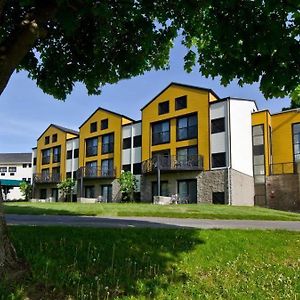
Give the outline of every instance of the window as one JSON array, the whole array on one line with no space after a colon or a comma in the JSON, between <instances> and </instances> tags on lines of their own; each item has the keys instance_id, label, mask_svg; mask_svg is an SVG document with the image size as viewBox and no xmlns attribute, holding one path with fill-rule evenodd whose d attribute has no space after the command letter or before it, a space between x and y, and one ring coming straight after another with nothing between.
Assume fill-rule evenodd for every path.
<instances>
[{"instance_id":1,"label":"window","mask_svg":"<svg viewBox=\"0 0 300 300\"><path fill-rule=\"evenodd\" d=\"M48 136L46 136L44 142L45 140L45 145L49 144L50 140L50 137Z\"/></svg>"},{"instance_id":2,"label":"window","mask_svg":"<svg viewBox=\"0 0 300 300\"><path fill-rule=\"evenodd\" d=\"M33 159L33 165L36 166L37 160L37 158L35 156Z\"/></svg>"},{"instance_id":3,"label":"window","mask_svg":"<svg viewBox=\"0 0 300 300\"><path fill-rule=\"evenodd\" d=\"M197 166L198 164L198 151L197 146L192 146L194 147L189 147L181 148L177 149L177 162L179 165L188 166Z\"/></svg>"},{"instance_id":4,"label":"window","mask_svg":"<svg viewBox=\"0 0 300 300\"><path fill-rule=\"evenodd\" d=\"M164 121L158 123L152 124L152 145L163 144L161 143L166 143L170 142L170 125L169 121Z\"/></svg>"},{"instance_id":5,"label":"window","mask_svg":"<svg viewBox=\"0 0 300 300\"><path fill-rule=\"evenodd\" d=\"M67 159L72 159L72 150L68 150L67 153Z\"/></svg>"},{"instance_id":6,"label":"window","mask_svg":"<svg viewBox=\"0 0 300 300\"><path fill-rule=\"evenodd\" d=\"M59 145L58 147L54 147L53 150L53 160L52 158L53 163L57 163L60 162L61 158L60 160L61 156L61 148Z\"/></svg>"},{"instance_id":7,"label":"window","mask_svg":"<svg viewBox=\"0 0 300 300\"><path fill-rule=\"evenodd\" d=\"M95 187L93 186L85 186L85 198L95 198Z\"/></svg>"},{"instance_id":8,"label":"window","mask_svg":"<svg viewBox=\"0 0 300 300\"><path fill-rule=\"evenodd\" d=\"M5 176L5 173L1 173L1 176Z\"/></svg>"},{"instance_id":9,"label":"window","mask_svg":"<svg viewBox=\"0 0 300 300\"><path fill-rule=\"evenodd\" d=\"M187 107L187 97L186 95L184 96L180 96L182 97L175 98L175 110L178 110L183 109Z\"/></svg>"},{"instance_id":10,"label":"window","mask_svg":"<svg viewBox=\"0 0 300 300\"><path fill-rule=\"evenodd\" d=\"M213 192L212 195L212 200L213 204L225 204L225 193L223 192Z\"/></svg>"},{"instance_id":11,"label":"window","mask_svg":"<svg viewBox=\"0 0 300 300\"><path fill-rule=\"evenodd\" d=\"M255 183L264 183L265 179L265 165L264 144L264 125L257 125L252 127L253 152L253 165L254 177Z\"/></svg>"},{"instance_id":12,"label":"window","mask_svg":"<svg viewBox=\"0 0 300 300\"><path fill-rule=\"evenodd\" d=\"M27 168L27 164L23 164L22 166L23 168Z\"/></svg>"},{"instance_id":13,"label":"window","mask_svg":"<svg viewBox=\"0 0 300 300\"><path fill-rule=\"evenodd\" d=\"M91 138L86 140L86 155L87 157L94 156L98 154L98 138Z\"/></svg>"},{"instance_id":14,"label":"window","mask_svg":"<svg viewBox=\"0 0 300 300\"><path fill-rule=\"evenodd\" d=\"M15 167L9 167L9 172L16 172L17 170L17 168Z\"/></svg>"},{"instance_id":15,"label":"window","mask_svg":"<svg viewBox=\"0 0 300 300\"><path fill-rule=\"evenodd\" d=\"M49 169L50 168L45 168L47 169L42 169L42 176L49 176L49 172L50 174Z\"/></svg>"},{"instance_id":16,"label":"window","mask_svg":"<svg viewBox=\"0 0 300 300\"><path fill-rule=\"evenodd\" d=\"M127 137L129 138L124 138L123 141L123 149L130 149L131 147L131 137Z\"/></svg>"},{"instance_id":17,"label":"window","mask_svg":"<svg viewBox=\"0 0 300 300\"><path fill-rule=\"evenodd\" d=\"M212 168L215 168L226 167L226 153L224 152L220 153L216 153L212 154Z\"/></svg>"},{"instance_id":18,"label":"window","mask_svg":"<svg viewBox=\"0 0 300 300\"><path fill-rule=\"evenodd\" d=\"M101 170L102 176L112 176L113 174L113 159L105 159L101 161Z\"/></svg>"},{"instance_id":19,"label":"window","mask_svg":"<svg viewBox=\"0 0 300 300\"><path fill-rule=\"evenodd\" d=\"M108 202L112 202L112 185L101 185L101 195L103 199L103 201Z\"/></svg>"},{"instance_id":20,"label":"window","mask_svg":"<svg viewBox=\"0 0 300 300\"><path fill-rule=\"evenodd\" d=\"M183 140L188 139L197 138L197 115L190 115L192 116L178 118L177 121L177 140Z\"/></svg>"},{"instance_id":21,"label":"window","mask_svg":"<svg viewBox=\"0 0 300 300\"><path fill-rule=\"evenodd\" d=\"M131 171L131 165L129 164L125 164L127 165L123 165L122 168L123 171Z\"/></svg>"},{"instance_id":22,"label":"window","mask_svg":"<svg viewBox=\"0 0 300 300\"><path fill-rule=\"evenodd\" d=\"M212 134L222 132L226 131L225 130L225 118L223 117L224 118L220 118L211 120L211 132Z\"/></svg>"},{"instance_id":23,"label":"window","mask_svg":"<svg viewBox=\"0 0 300 300\"><path fill-rule=\"evenodd\" d=\"M31 178L27 178L27 181L30 185L31 183Z\"/></svg>"},{"instance_id":24,"label":"window","mask_svg":"<svg viewBox=\"0 0 300 300\"><path fill-rule=\"evenodd\" d=\"M169 111L169 101L165 101L158 104L158 113L159 115L168 113Z\"/></svg>"},{"instance_id":25,"label":"window","mask_svg":"<svg viewBox=\"0 0 300 300\"><path fill-rule=\"evenodd\" d=\"M72 172L66 172L66 178L71 178L72 176Z\"/></svg>"},{"instance_id":26,"label":"window","mask_svg":"<svg viewBox=\"0 0 300 300\"><path fill-rule=\"evenodd\" d=\"M299 123L291 125L293 126L292 132L293 130L293 140L294 158L294 162L300 162L300 123Z\"/></svg>"},{"instance_id":27,"label":"window","mask_svg":"<svg viewBox=\"0 0 300 300\"><path fill-rule=\"evenodd\" d=\"M103 119L105 120L101 120L101 130L104 130L108 128L108 119Z\"/></svg>"},{"instance_id":28,"label":"window","mask_svg":"<svg viewBox=\"0 0 300 300\"><path fill-rule=\"evenodd\" d=\"M47 189L40 189L40 199L46 199L47 197Z\"/></svg>"},{"instance_id":29,"label":"window","mask_svg":"<svg viewBox=\"0 0 300 300\"><path fill-rule=\"evenodd\" d=\"M56 167L52 168L52 173L55 174L60 174L60 167Z\"/></svg>"},{"instance_id":30,"label":"window","mask_svg":"<svg viewBox=\"0 0 300 300\"><path fill-rule=\"evenodd\" d=\"M74 158L78 158L79 156L79 149L77 148L75 149L74 150Z\"/></svg>"},{"instance_id":31,"label":"window","mask_svg":"<svg viewBox=\"0 0 300 300\"><path fill-rule=\"evenodd\" d=\"M141 174L141 163L134 163L133 166L133 174L136 175Z\"/></svg>"},{"instance_id":32,"label":"window","mask_svg":"<svg viewBox=\"0 0 300 300\"><path fill-rule=\"evenodd\" d=\"M0 167L0 172L7 172L7 167Z\"/></svg>"},{"instance_id":33,"label":"window","mask_svg":"<svg viewBox=\"0 0 300 300\"><path fill-rule=\"evenodd\" d=\"M26 182L26 178L22 178L22 181Z\"/></svg>"},{"instance_id":34,"label":"window","mask_svg":"<svg viewBox=\"0 0 300 300\"><path fill-rule=\"evenodd\" d=\"M96 132L97 130L97 122L94 122L90 123L90 133Z\"/></svg>"},{"instance_id":35,"label":"window","mask_svg":"<svg viewBox=\"0 0 300 300\"><path fill-rule=\"evenodd\" d=\"M114 135L112 132L111 134L107 134L102 136L102 154L110 153L114 152Z\"/></svg>"},{"instance_id":36,"label":"window","mask_svg":"<svg viewBox=\"0 0 300 300\"><path fill-rule=\"evenodd\" d=\"M52 137L52 143L58 142L57 141L57 134L53 134Z\"/></svg>"},{"instance_id":37,"label":"window","mask_svg":"<svg viewBox=\"0 0 300 300\"><path fill-rule=\"evenodd\" d=\"M137 135L139 136L134 136L133 141L133 146L134 148L139 147L141 147L142 138L141 135Z\"/></svg>"},{"instance_id":38,"label":"window","mask_svg":"<svg viewBox=\"0 0 300 300\"><path fill-rule=\"evenodd\" d=\"M29 162L28 167L31 168L32 166L31 162L30 164Z\"/></svg>"},{"instance_id":39,"label":"window","mask_svg":"<svg viewBox=\"0 0 300 300\"><path fill-rule=\"evenodd\" d=\"M14 176L16 174L14 173L10 173L10 176Z\"/></svg>"},{"instance_id":40,"label":"window","mask_svg":"<svg viewBox=\"0 0 300 300\"><path fill-rule=\"evenodd\" d=\"M88 162L86 163L85 172L85 176L89 177L93 177L97 176L97 168L98 170L97 165L97 161L90 161L92 162Z\"/></svg>"},{"instance_id":41,"label":"window","mask_svg":"<svg viewBox=\"0 0 300 300\"><path fill-rule=\"evenodd\" d=\"M161 181L160 184L160 196L169 196L168 183L167 181ZM155 196L159 195L158 194L158 191L157 186L158 188L157 182L152 182L152 199L154 195Z\"/></svg>"},{"instance_id":42,"label":"window","mask_svg":"<svg viewBox=\"0 0 300 300\"><path fill-rule=\"evenodd\" d=\"M77 171L73 171L73 179L76 179L77 177Z\"/></svg>"},{"instance_id":43,"label":"window","mask_svg":"<svg viewBox=\"0 0 300 300\"><path fill-rule=\"evenodd\" d=\"M179 199L181 203L197 203L197 180L178 180L177 186L178 188L178 193Z\"/></svg>"},{"instance_id":44,"label":"window","mask_svg":"<svg viewBox=\"0 0 300 300\"><path fill-rule=\"evenodd\" d=\"M42 150L42 162L43 166L45 164L49 164L50 162L50 149L44 149L46 150Z\"/></svg>"}]
</instances>

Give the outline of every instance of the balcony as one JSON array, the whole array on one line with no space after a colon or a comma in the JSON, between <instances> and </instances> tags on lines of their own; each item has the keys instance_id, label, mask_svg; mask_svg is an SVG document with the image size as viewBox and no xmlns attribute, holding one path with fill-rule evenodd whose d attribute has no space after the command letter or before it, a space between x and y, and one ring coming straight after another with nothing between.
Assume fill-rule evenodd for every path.
<instances>
[{"instance_id":1,"label":"balcony","mask_svg":"<svg viewBox=\"0 0 300 300\"><path fill-rule=\"evenodd\" d=\"M183 156L177 157L179 156L161 156L159 155L142 162L142 174L157 172L158 166L161 171L199 171L203 170L203 157L198 155Z\"/></svg>"},{"instance_id":2,"label":"balcony","mask_svg":"<svg viewBox=\"0 0 300 300\"><path fill-rule=\"evenodd\" d=\"M270 167L270 171L271 175L291 174L293 174L300 173L300 163L294 162L289 162L287 163L279 163L271 164Z\"/></svg>"},{"instance_id":3,"label":"balcony","mask_svg":"<svg viewBox=\"0 0 300 300\"><path fill-rule=\"evenodd\" d=\"M114 178L116 177L116 173L115 169L103 169L100 167L82 167L78 169L77 174L77 179L86 178Z\"/></svg>"},{"instance_id":4,"label":"balcony","mask_svg":"<svg viewBox=\"0 0 300 300\"><path fill-rule=\"evenodd\" d=\"M49 173L45 174L41 173L36 173L34 174L33 175L33 182L36 183L59 183L61 180L61 174L57 173Z\"/></svg>"}]
</instances>

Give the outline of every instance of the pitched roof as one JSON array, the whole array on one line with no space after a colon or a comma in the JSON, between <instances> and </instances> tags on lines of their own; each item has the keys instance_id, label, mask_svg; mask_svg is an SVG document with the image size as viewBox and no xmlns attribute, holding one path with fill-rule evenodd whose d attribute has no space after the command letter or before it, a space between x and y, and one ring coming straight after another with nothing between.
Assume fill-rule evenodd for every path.
<instances>
[{"instance_id":1,"label":"pitched roof","mask_svg":"<svg viewBox=\"0 0 300 300\"><path fill-rule=\"evenodd\" d=\"M73 134L78 136L79 134L79 132L72 129L67 128L59 125L54 124L50 124L43 132L38 138L37 140L39 140L46 131L52 126L64 132Z\"/></svg>"},{"instance_id":2,"label":"pitched roof","mask_svg":"<svg viewBox=\"0 0 300 300\"><path fill-rule=\"evenodd\" d=\"M31 163L32 158L32 154L30 153L0 153L0 163Z\"/></svg>"},{"instance_id":3,"label":"pitched roof","mask_svg":"<svg viewBox=\"0 0 300 300\"><path fill-rule=\"evenodd\" d=\"M199 90L206 91L212 94L218 99L219 99L219 96L211 89L206 88L197 86L189 85L180 83L172 82L158 94L143 107L140 109L142 110L144 109L151 103L166 90L171 86L174 85L183 87L188 88L195 89Z\"/></svg>"},{"instance_id":4,"label":"pitched roof","mask_svg":"<svg viewBox=\"0 0 300 300\"><path fill-rule=\"evenodd\" d=\"M129 117L115 112L107 109L101 108L103 107L98 107L85 121L81 124L79 128L81 128L90 118L96 114L98 110L100 110L116 115L120 117L125 118L133 122L135 122L135 120Z\"/></svg>"}]
</instances>

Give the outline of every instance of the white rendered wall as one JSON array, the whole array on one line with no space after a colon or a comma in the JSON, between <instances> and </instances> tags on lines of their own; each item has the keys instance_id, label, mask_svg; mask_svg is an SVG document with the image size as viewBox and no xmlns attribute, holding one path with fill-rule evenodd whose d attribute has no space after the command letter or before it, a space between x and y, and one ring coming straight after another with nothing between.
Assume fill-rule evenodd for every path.
<instances>
[{"instance_id":1,"label":"white rendered wall","mask_svg":"<svg viewBox=\"0 0 300 300\"><path fill-rule=\"evenodd\" d=\"M38 157L37 156L37 150L38 149L34 148L32 150L32 174L36 173L36 165L33 164L34 158Z\"/></svg>"},{"instance_id":2,"label":"white rendered wall","mask_svg":"<svg viewBox=\"0 0 300 300\"><path fill-rule=\"evenodd\" d=\"M211 154L216 153L225 152L226 154L226 165L228 165L229 158L228 151L228 144L227 139L228 141L227 132L228 128L227 124L228 122L227 107L227 101L224 101L220 102L214 103L210 105L210 121L216 119L225 117L225 132L215 133L210 135L211 150ZM219 169L217 168L211 168L214 169Z\"/></svg>"},{"instance_id":3,"label":"white rendered wall","mask_svg":"<svg viewBox=\"0 0 300 300\"><path fill-rule=\"evenodd\" d=\"M75 149L79 149L79 140L77 137L76 139L72 139L67 141L66 146L66 151L72 151L72 158L70 159L66 159L66 172L72 172L72 179L73 177L73 172L78 170L78 158L74 158L74 151Z\"/></svg>"},{"instance_id":4,"label":"white rendered wall","mask_svg":"<svg viewBox=\"0 0 300 300\"><path fill-rule=\"evenodd\" d=\"M240 172L248 175L253 176L253 166L252 143L252 124L251 113L257 110L254 102L250 101L241 100L235 99L230 99L230 123L231 127L230 134L231 144L230 142L231 154L231 167L236 170Z\"/></svg>"},{"instance_id":5,"label":"white rendered wall","mask_svg":"<svg viewBox=\"0 0 300 300\"><path fill-rule=\"evenodd\" d=\"M25 180L30 180L31 183L32 181L32 169L33 168L28 165L32 163L30 162L23 162L28 166L25 168L23 168L23 163L19 163L1 164L0 163L0 167L7 167L7 172L3 173L6 175L0 177L0 179L20 180L27 179ZM7 195L7 200L19 200L24 199L18 187L13 187L15 188L11 189ZM9 167L16 167L16 172L9 172ZM10 173L14 173L14 175L10 175Z\"/></svg>"}]
</instances>

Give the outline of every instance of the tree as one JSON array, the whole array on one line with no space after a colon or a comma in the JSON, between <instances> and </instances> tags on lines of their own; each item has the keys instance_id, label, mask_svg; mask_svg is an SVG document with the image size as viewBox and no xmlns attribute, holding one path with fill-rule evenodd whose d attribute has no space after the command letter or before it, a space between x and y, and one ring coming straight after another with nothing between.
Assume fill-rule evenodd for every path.
<instances>
[{"instance_id":1,"label":"tree","mask_svg":"<svg viewBox=\"0 0 300 300\"><path fill-rule=\"evenodd\" d=\"M127 0L121 1L71 0L0 0L0 96L4 90L14 70L25 70L42 90L58 99L64 99L71 93L75 83L80 82L85 85L89 94L99 94L103 85L141 74L148 70L168 67L169 53L175 38L181 34L182 42L187 48L185 59L185 69L190 72L196 65L204 76L221 77L221 82L225 85L236 78L240 85L259 81L261 90L266 98L290 95L295 103L300 101L299 70L300 63L299 28L300 23L299 0L191 0L166 1ZM0 228L0 242L9 243L4 229ZM0 224L4 225L4 215L0 214ZM0 261L7 261L3 255L0 251ZM2 270L7 267L0 264Z\"/></svg>"},{"instance_id":2,"label":"tree","mask_svg":"<svg viewBox=\"0 0 300 300\"><path fill-rule=\"evenodd\" d=\"M71 195L73 192L74 188L76 184L76 181L71 178L68 178L61 182L62 183L57 184L57 188L62 191L63 196L67 202L67 197L70 196L70 203L71 201Z\"/></svg>"},{"instance_id":3,"label":"tree","mask_svg":"<svg viewBox=\"0 0 300 300\"><path fill-rule=\"evenodd\" d=\"M20 183L20 190L22 194L22 195L25 199L27 202L31 197L32 189L32 185L27 182L24 181Z\"/></svg>"},{"instance_id":4,"label":"tree","mask_svg":"<svg viewBox=\"0 0 300 300\"><path fill-rule=\"evenodd\" d=\"M133 194L136 190L137 186L137 180L135 176L129 171L123 171L118 181L120 185L120 190L122 194L122 200L126 201L133 201Z\"/></svg>"}]
</instances>

